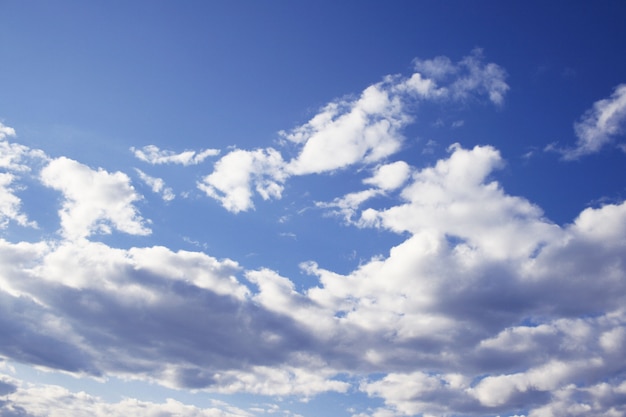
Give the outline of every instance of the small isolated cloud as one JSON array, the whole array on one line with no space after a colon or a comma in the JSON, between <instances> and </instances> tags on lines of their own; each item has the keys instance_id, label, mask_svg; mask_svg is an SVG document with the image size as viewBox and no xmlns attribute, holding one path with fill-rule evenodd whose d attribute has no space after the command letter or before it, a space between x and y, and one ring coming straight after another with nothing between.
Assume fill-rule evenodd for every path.
<instances>
[{"instance_id":1,"label":"small isolated cloud","mask_svg":"<svg viewBox=\"0 0 626 417\"><path fill-rule=\"evenodd\" d=\"M148 185L154 193L161 194L162 199L166 201L170 201L174 199L175 195L171 187L166 187L163 179L150 176L146 174L142 171L136 168L136 171L142 181Z\"/></svg>"},{"instance_id":2,"label":"small isolated cloud","mask_svg":"<svg viewBox=\"0 0 626 417\"><path fill-rule=\"evenodd\" d=\"M598 152L604 147L614 141L616 137L623 135L626 124L626 84L621 84L616 87L612 95L608 98L600 100L594 103L593 107L585 112L582 116L579 121L574 124L575 135L578 139L575 147L560 149L553 144L548 146L545 150L552 150L562 153L564 160L574 160L586 155L592 154Z\"/></svg>"},{"instance_id":3,"label":"small isolated cloud","mask_svg":"<svg viewBox=\"0 0 626 417\"><path fill-rule=\"evenodd\" d=\"M59 214L61 219L62 233L66 238L71 239L83 238L97 232L109 234L112 227L123 232L136 235L146 235L152 233L144 224L144 220L134 205L141 197L130 184L130 178L125 174L121 172L110 173L102 169L93 170L87 166L66 157L62 157L52 160L41 172L41 180L44 185L62 192L65 198Z\"/></svg>"},{"instance_id":4,"label":"small isolated cloud","mask_svg":"<svg viewBox=\"0 0 626 417\"><path fill-rule=\"evenodd\" d=\"M143 161L154 165L159 164L180 164L186 166L198 164L202 162L208 157L217 155L221 152L216 149L208 149L200 151L194 151L190 150L179 153L175 153L174 151L160 149L154 145L147 145L140 149L133 147L129 149L134 153L135 157Z\"/></svg>"}]
</instances>

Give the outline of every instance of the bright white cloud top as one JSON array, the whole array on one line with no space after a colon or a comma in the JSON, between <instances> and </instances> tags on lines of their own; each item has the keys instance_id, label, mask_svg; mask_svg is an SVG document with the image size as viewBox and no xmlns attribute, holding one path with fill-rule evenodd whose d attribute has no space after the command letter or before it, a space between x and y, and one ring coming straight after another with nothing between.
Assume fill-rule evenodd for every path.
<instances>
[{"instance_id":1,"label":"bright white cloud top","mask_svg":"<svg viewBox=\"0 0 626 417\"><path fill-rule=\"evenodd\" d=\"M286 116L271 134L243 141L235 133L223 142L206 140L207 123L191 124L200 141L179 143L155 137L161 127L133 140L122 123L92 128L93 153L68 133L82 130L49 127L42 141L40 128L0 105L0 371L0 417L99 416L322 417L606 416L626 416L626 203L623 197L623 146L626 112L626 79L593 88L613 93L604 99L586 94L565 116L535 114L532 99L523 115L510 120L542 73L535 68L525 80L506 54L468 48L466 53L407 58L405 74L393 65L350 92L339 90ZM533 117L546 123L527 144L515 142L528 134ZM558 139L560 153L533 153L534 149L557 148L548 128L571 136ZM206 77L194 75L194 84L177 99L189 101ZM572 201L564 201L550 194L561 189L571 190ZM179 130L162 128L161 134L192 135L182 124ZM264 113L251 126L260 131L270 112ZM191 104L183 118L202 119ZM235 114L245 120L250 114L242 103ZM157 71L162 75L179 62L171 60ZM155 107L148 107L162 117L174 110ZM112 139L113 125L122 139Z\"/></svg>"}]
</instances>

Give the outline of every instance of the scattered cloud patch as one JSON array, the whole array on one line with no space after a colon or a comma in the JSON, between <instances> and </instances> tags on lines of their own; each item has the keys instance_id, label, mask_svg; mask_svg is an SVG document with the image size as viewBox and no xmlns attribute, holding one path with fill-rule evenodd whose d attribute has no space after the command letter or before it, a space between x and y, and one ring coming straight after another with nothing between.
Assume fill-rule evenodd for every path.
<instances>
[{"instance_id":1,"label":"scattered cloud patch","mask_svg":"<svg viewBox=\"0 0 626 417\"><path fill-rule=\"evenodd\" d=\"M482 51L475 51L455 65L448 58L438 57L433 60L415 61L416 72L407 78L397 75L384 77L382 81L369 86L356 98L346 98L328 103L309 121L288 131L279 131L283 145L295 146L297 156L287 161L279 151L272 148L254 151L236 150L225 156L216 163L214 173L204 178L198 187L210 197L217 199L228 210L234 212L245 211L254 208L252 188L256 188L263 199L280 198L283 184L289 177L333 172L357 164L374 164L379 163L400 150L405 140L401 130L413 121L412 110L418 102L466 100L473 96L487 95L494 104L501 105L508 88L505 71L499 65L483 63ZM260 176L267 185L258 187ZM269 164L262 162L271 156L272 160ZM260 156L259 152L264 153L268 156Z\"/></svg>"},{"instance_id":2,"label":"scattered cloud patch","mask_svg":"<svg viewBox=\"0 0 626 417\"><path fill-rule=\"evenodd\" d=\"M29 221L27 215L21 212L21 199L15 195L15 189L10 185L15 181L15 176L10 173L0 173L0 228L6 228L10 220L13 221L22 226L37 227L37 222Z\"/></svg>"},{"instance_id":3,"label":"scattered cloud patch","mask_svg":"<svg viewBox=\"0 0 626 417\"><path fill-rule=\"evenodd\" d=\"M136 235L145 235L150 234L150 230L145 226L145 222L134 205L141 197L130 184L130 178L125 174L121 172L110 173L102 169L93 170L87 166L66 157L62 157L52 160L41 172L41 180L44 185L62 192L65 199L59 212L63 236L69 239L83 238L97 232L106 234L111 233L111 227L123 232Z\"/></svg>"},{"instance_id":4,"label":"scattered cloud patch","mask_svg":"<svg viewBox=\"0 0 626 417\"><path fill-rule=\"evenodd\" d=\"M163 402L158 403L127 398L117 402L109 402L85 392L72 392L58 385L28 384L7 376L1 376L12 388L4 401L0 401L0 415L4 416L27 417L78 417L84 416L87 409L90 415L96 417L124 417L132 415L138 415L150 417L172 417L177 416L200 417L250 417L254 415L248 411L238 408L223 402L215 403L213 407L204 408L188 405L173 399L167 399Z\"/></svg>"},{"instance_id":5,"label":"scattered cloud patch","mask_svg":"<svg viewBox=\"0 0 626 417\"><path fill-rule=\"evenodd\" d=\"M505 69L494 63L483 63L483 53L482 49L475 49L470 55L463 58L458 63L454 63L447 57L442 56L426 60L418 59L414 60L414 66L417 72L421 73L437 82L447 82L446 86L440 91L439 95L457 100L466 100L473 94L484 94L488 96L490 101L499 106L503 104L505 95L510 88L506 82L507 75Z\"/></svg>"},{"instance_id":6,"label":"scattered cloud patch","mask_svg":"<svg viewBox=\"0 0 626 417\"><path fill-rule=\"evenodd\" d=\"M130 147L131 152L132 151L136 158L153 165L164 164L180 164L186 166L200 164L208 157L217 155L221 152L216 149L208 149L200 151L195 151L189 150L178 153L168 150L162 150L154 145L148 145L141 148Z\"/></svg>"},{"instance_id":7,"label":"scattered cloud patch","mask_svg":"<svg viewBox=\"0 0 626 417\"><path fill-rule=\"evenodd\" d=\"M272 148L254 150L253 151L235 150L226 155L217 162L213 173L204 177L198 184L198 188L203 191L209 196L218 200L227 210L236 213L254 208L252 187L265 200L273 198L280 198L283 190L283 184L287 176L284 171L284 162L280 153Z\"/></svg>"},{"instance_id":8,"label":"scattered cloud patch","mask_svg":"<svg viewBox=\"0 0 626 417\"><path fill-rule=\"evenodd\" d=\"M575 160L587 155L599 152L601 149L610 144L618 137L624 134L626 122L626 84L620 84L615 89L612 95L608 98L600 100L594 103L592 108L586 111L574 125L575 134L578 139L575 147L571 148L559 148L553 144L548 146L546 150L556 151L562 154L565 160Z\"/></svg>"},{"instance_id":9,"label":"scattered cloud patch","mask_svg":"<svg viewBox=\"0 0 626 417\"><path fill-rule=\"evenodd\" d=\"M166 187L163 179L150 176L146 174L142 171L136 168L136 171L142 181L151 188L153 192L160 194L165 201L170 201L174 199L175 195L171 187Z\"/></svg>"}]
</instances>

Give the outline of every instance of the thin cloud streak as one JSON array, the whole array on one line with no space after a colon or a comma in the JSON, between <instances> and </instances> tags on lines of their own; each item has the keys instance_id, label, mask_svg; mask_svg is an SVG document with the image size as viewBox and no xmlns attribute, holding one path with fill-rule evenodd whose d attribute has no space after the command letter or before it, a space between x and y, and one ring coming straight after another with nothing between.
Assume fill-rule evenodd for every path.
<instances>
[{"instance_id":1,"label":"thin cloud streak","mask_svg":"<svg viewBox=\"0 0 626 417\"><path fill-rule=\"evenodd\" d=\"M612 95L608 98L600 100L594 103L591 109L587 110L574 125L575 134L578 140L575 147L567 148L560 148L553 144L548 145L545 150L558 152L562 154L564 160L576 160L588 155L596 153L608 145L615 141L616 138L623 136L626 122L626 84L620 84L615 89Z\"/></svg>"}]
</instances>

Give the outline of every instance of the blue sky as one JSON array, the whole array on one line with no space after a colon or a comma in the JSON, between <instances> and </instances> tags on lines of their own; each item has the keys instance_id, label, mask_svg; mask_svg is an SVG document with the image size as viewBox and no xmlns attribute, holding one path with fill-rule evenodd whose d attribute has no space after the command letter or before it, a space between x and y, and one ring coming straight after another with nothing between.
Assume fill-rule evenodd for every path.
<instances>
[{"instance_id":1,"label":"blue sky","mask_svg":"<svg viewBox=\"0 0 626 417\"><path fill-rule=\"evenodd\" d=\"M371 1L261 2L5 2L0 3L0 416L202 416L207 417L601 416L626 416L626 175L626 6L621 2L375 2Z\"/></svg>"}]
</instances>

